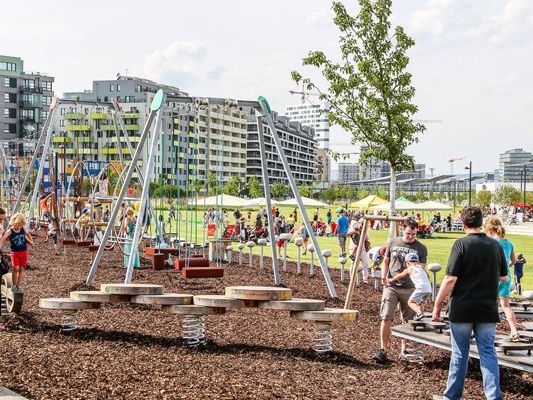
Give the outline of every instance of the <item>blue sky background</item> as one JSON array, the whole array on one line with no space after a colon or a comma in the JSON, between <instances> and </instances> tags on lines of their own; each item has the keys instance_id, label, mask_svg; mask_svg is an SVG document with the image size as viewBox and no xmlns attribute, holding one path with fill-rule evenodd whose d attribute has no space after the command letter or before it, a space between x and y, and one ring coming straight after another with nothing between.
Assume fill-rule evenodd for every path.
<instances>
[{"instance_id":1,"label":"blue sky background","mask_svg":"<svg viewBox=\"0 0 533 400\"><path fill-rule=\"evenodd\" d=\"M301 69L301 59L311 50L320 49L333 56L337 54L337 32L331 20L330 0L255 0L137 1L137 0L22 1L2 3L1 11L6 17L0 25L0 54L19 56L25 59L25 70L48 72L56 77L57 93L91 88L92 79L111 79L118 73L135 75L178 86L194 95L252 99L261 94L269 99L274 109L283 111L287 104L298 102L299 98L287 92L296 89L290 78L290 70ZM456 172L472 160L475 172L493 170L497 165L498 154L507 149L521 147L533 151L533 80L531 71L533 62L533 0L396 0L394 4L393 24L401 24L418 44L410 52L412 73L417 91L416 102L420 109L419 118L443 120L442 124L430 124L426 133L410 151L420 161L442 173L449 172L448 160L455 156L465 156L467 160L456 164ZM337 128L332 128L331 139L334 147L341 148L350 138ZM356 12L356 1L344 1L347 6Z\"/></svg>"}]
</instances>

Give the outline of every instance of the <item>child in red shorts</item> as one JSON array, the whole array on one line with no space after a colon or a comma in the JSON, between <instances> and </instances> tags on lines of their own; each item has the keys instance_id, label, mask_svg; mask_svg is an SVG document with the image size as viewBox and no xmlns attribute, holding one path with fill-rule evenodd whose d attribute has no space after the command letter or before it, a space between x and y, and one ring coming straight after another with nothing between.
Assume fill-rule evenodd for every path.
<instances>
[{"instance_id":1,"label":"child in red shorts","mask_svg":"<svg viewBox=\"0 0 533 400\"><path fill-rule=\"evenodd\" d=\"M12 278L13 282L13 291L19 291L23 276L23 270L27 265L28 253L27 248L27 244L34 246L34 243L29 233L25 231L26 220L23 214L17 213L10 218L10 228L5 233L0 240L0 250L6 238L10 240L11 259L13 270Z\"/></svg>"}]
</instances>

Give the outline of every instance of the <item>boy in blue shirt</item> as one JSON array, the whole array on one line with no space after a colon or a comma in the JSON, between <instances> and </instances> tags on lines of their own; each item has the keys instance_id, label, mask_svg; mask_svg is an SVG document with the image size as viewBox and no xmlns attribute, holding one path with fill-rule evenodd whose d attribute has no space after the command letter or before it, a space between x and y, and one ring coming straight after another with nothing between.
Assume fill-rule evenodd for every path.
<instances>
[{"instance_id":1,"label":"boy in blue shirt","mask_svg":"<svg viewBox=\"0 0 533 400\"><path fill-rule=\"evenodd\" d=\"M518 295L522 295L522 290L520 280L523 276L523 267L525 263L526 265L526 261L522 253L518 253L517 256L514 266L515 287L518 294Z\"/></svg>"},{"instance_id":2,"label":"boy in blue shirt","mask_svg":"<svg viewBox=\"0 0 533 400\"><path fill-rule=\"evenodd\" d=\"M344 209L340 213L340 215L337 220L337 226L335 234L339 235L338 236L339 245L341 250L341 257L346 257L346 241L349 225L349 220Z\"/></svg>"}]
</instances>

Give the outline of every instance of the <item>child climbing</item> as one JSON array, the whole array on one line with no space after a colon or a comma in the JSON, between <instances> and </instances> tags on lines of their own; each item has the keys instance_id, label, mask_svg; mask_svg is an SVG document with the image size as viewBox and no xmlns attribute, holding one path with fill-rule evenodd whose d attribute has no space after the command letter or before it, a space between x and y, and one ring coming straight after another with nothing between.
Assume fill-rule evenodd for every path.
<instances>
[{"instance_id":1,"label":"child climbing","mask_svg":"<svg viewBox=\"0 0 533 400\"><path fill-rule=\"evenodd\" d=\"M0 249L2 248L3 244L6 239L10 239L10 253L13 270L12 276L13 282L13 291L20 291L23 275L23 270L27 265L28 254L27 247L28 242L31 246L35 245L29 233L25 231L26 219L22 213L16 213L10 218L9 229L4 234L0 240Z\"/></svg>"}]
</instances>

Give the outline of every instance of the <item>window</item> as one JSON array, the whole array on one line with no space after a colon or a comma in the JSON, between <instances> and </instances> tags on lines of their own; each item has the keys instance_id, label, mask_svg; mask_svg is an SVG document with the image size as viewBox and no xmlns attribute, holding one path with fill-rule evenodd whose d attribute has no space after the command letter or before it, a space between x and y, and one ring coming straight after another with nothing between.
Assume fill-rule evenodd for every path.
<instances>
[{"instance_id":1,"label":"window","mask_svg":"<svg viewBox=\"0 0 533 400\"><path fill-rule=\"evenodd\" d=\"M4 111L4 117L9 118L16 118L17 116L17 110L14 108L5 108Z\"/></svg>"},{"instance_id":2,"label":"window","mask_svg":"<svg viewBox=\"0 0 533 400\"><path fill-rule=\"evenodd\" d=\"M15 72L17 70L16 67L16 63L6 62L0 62L0 70L7 71L11 71Z\"/></svg>"},{"instance_id":3,"label":"window","mask_svg":"<svg viewBox=\"0 0 533 400\"><path fill-rule=\"evenodd\" d=\"M120 92L120 84L117 84L117 92Z\"/></svg>"},{"instance_id":4,"label":"window","mask_svg":"<svg viewBox=\"0 0 533 400\"><path fill-rule=\"evenodd\" d=\"M48 111L41 111L41 122L44 122L48 116Z\"/></svg>"},{"instance_id":5,"label":"window","mask_svg":"<svg viewBox=\"0 0 533 400\"><path fill-rule=\"evenodd\" d=\"M32 79L24 79L23 83L24 87L25 88L34 89L35 87L35 81Z\"/></svg>"},{"instance_id":6,"label":"window","mask_svg":"<svg viewBox=\"0 0 533 400\"><path fill-rule=\"evenodd\" d=\"M41 81L41 87L43 90L52 91L52 82L50 81Z\"/></svg>"},{"instance_id":7,"label":"window","mask_svg":"<svg viewBox=\"0 0 533 400\"><path fill-rule=\"evenodd\" d=\"M17 101L17 94L15 93L4 93L4 101L7 103L16 103Z\"/></svg>"},{"instance_id":8,"label":"window","mask_svg":"<svg viewBox=\"0 0 533 400\"><path fill-rule=\"evenodd\" d=\"M126 96L125 95L124 100L125 103L134 102L134 96Z\"/></svg>"},{"instance_id":9,"label":"window","mask_svg":"<svg viewBox=\"0 0 533 400\"><path fill-rule=\"evenodd\" d=\"M4 87L10 87L10 78L4 78Z\"/></svg>"},{"instance_id":10,"label":"window","mask_svg":"<svg viewBox=\"0 0 533 400\"><path fill-rule=\"evenodd\" d=\"M32 110L23 109L22 112L22 117L25 118L30 119L34 119L34 112L33 108Z\"/></svg>"},{"instance_id":11,"label":"window","mask_svg":"<svg viewBox=\"0 0 533 400\"><path fill-rule=\"evenodd\" d=\"M4 111L4 117L9 118L9 110L11 109L5 108Z\"/></svg>"},{"instance_id":12,"label":"window","mask_svg":"<svg viewBox=\"0 0 533 400\"><path fill-rule=\"evenodd\" d=\"M110 85L110 92L114 92L115 90L115 86L114 85Z\"/></svg>"},{"instance_id":13,"label":"window","mask_svg":"<svg viewBox=\"0 0 533 400\"><path fill-rule=\"evenodd\" d=\"M136 87L135 91L137 92L141 92L141 85L136 85Z\"/></svg>"},{"instance_id":14,"label":"window","mask_svg":"<svg viewBox=\"0 0 533 400\"><path fill-rule=\"evenodd\" d=\"M16 133L16 124L6 124L5 122L4 127L4 133Z\"/></svg>"},{"instance_id":15,"label":"window","mask_svg":"<svg viewBox=\"0 0 533 400\"><path fill-rule=\"evenodd\" d=\"M45 106L49 106L51 103L51 98L53 97L49 96L42 96L42 105Z\"/></svg>"}]
</instances>

